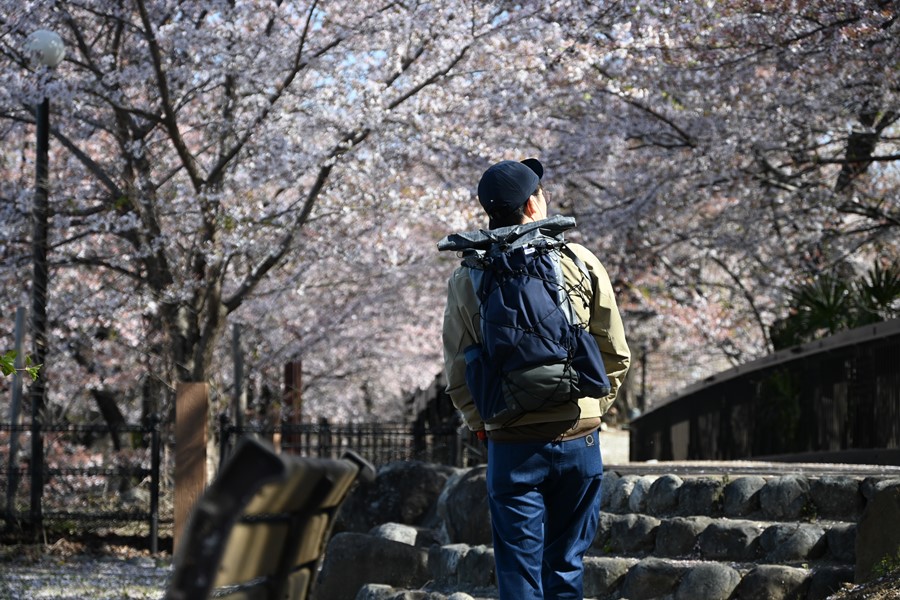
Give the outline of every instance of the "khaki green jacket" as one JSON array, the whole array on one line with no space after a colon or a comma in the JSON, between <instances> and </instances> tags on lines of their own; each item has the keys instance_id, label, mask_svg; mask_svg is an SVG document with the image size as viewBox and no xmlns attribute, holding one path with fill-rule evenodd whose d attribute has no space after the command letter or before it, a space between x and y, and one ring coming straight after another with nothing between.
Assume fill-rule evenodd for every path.
<instances>
[{"instance_id":1,"label":"khaki green jacket","mask_svg":"<svg viewBox=\"0 0 900 600\"><path fill-rule=\"evenodd\" d=\"M623 382L630 362L630 352L626 342L622 321L607 272L596 257L587 249L577 244L567 244L585 265L590 275L594 298L573 298L573 304L580 320L588 323L588 329L598 343L611 386L611 393L603 398L581 398L577 405L568 404L550 409L527 413L514 423L515 426L594 418L599 418L612 405ZM468 427L474 431L485 429L465 381L465 348L480 341L481 331L478 302L467 268L461 266L451 275L448 285L448 298L444 316L442 338L448 393L457 409L461 412ZM581 272L570 258L563 254L561 264L569 290L578 290Z\"/></svg>"}]
</instances>

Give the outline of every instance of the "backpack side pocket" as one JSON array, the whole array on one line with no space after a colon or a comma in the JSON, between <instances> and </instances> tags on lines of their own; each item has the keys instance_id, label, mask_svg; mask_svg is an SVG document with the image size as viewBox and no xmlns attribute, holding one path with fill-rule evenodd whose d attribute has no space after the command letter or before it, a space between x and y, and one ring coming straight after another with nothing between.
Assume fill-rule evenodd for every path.
<instances>
[{"instance_id":1,"label":"backpack side pocket","mask_svg":"<svg viewBox=\"0 0 900 600\"><path fill-rule=\"evenodd\" d=\"M589 396L601 399L610 393L611 388L600 351L596 342L587 330L576 328L576 345L572 365L579 375L578 387L580 391L579 397Z\"/></svg>"},{"instance_id":2,"label":"backpack side pocket","mask_svg":"<svg viewBox=\"0 0 900 600\"><path fill-rule=\"evenodd\" d=\"M501 391L500 381L495 375L481 344L474 344L464 349L466 365L465 376L467 386L473 398L476 407L484 422L490 424L497 422L497 417L506 411L506 406Z\"/></svg>"}]
</instances>

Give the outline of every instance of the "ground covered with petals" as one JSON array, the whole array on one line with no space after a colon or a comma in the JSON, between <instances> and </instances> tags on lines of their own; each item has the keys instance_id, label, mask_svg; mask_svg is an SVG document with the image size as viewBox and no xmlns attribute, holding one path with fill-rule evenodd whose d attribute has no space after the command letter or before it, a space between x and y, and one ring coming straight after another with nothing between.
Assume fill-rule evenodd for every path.
<instances>
[{"instance_id":1,"label":"ground covered with petals","mask_svg":"<svg viewBox=\"0 0 900 600\"><path fill-rule=\"evenodd\" d=\"M889 575L861 585L847 585L844 589L830 597L829 600L900 600L900 572L896 572Z\"/></svg>"},{"instance_id":2,"label":"ground covered with petals","mask_svg":"<svg viewBox=\"0 0 900 600\"><path fill-rule=\"evenodd\" d=\"M171 569L171 557L164 555L154 557L143 551L124 546L109 546L93 547L61 540L51 545L6 544L0 547L0 600L82 600L86 598L93 600L158 600L163 598Z\"/></svg>"}]
</instances>

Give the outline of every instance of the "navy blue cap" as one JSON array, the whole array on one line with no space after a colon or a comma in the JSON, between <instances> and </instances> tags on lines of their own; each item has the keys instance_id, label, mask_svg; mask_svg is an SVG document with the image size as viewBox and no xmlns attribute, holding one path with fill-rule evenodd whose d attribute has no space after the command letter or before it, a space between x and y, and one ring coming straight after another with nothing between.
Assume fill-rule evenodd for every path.
<instances>
[{"instance_id":1,"label":"navy blue cap","mask_svg":"<svg viewBox=\"0 0 900 600\"><path fill-rule=\"evenodd\" d=\"M536 190L543 174L543 168L540 162L533 157L520 162L508 160L494 164L484 172L478 185L478 198L485 211L490 215L501 215L512 211L522 206Z\"/></svg>"}]
</instances>

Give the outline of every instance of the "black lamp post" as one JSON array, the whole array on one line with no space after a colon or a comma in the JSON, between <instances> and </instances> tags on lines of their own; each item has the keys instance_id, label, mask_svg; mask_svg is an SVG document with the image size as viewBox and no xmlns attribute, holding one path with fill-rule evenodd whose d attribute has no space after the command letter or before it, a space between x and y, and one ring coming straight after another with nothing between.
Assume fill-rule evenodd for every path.
<instances>
[{"instance_id":1,"label":"black lamp post","mask_svg":"<svg viewBox=\"0 0 900 600\"><path fill-rule=\"evenodd\" d=\"M34 364L45 365L47 342L46 304L49 276L48 259L49 201L48 203L49 98L44 97L35 110L37 139L35 164L36 168L35 190L32 211L33 232L32 247L33 276L31 293L32 299L32 356ZM45 402L47 369L43 366L39 377L30 386L32 426L31 465L31 519L35 531L39 531L42 519L41 510L41 499L43 488L43 442L41 429L42 413ZM51 31L39 30L28 36L25 49L42 65L53 69L63 60L65 49L60 36Z\"/></svg>"}]
</instances>

